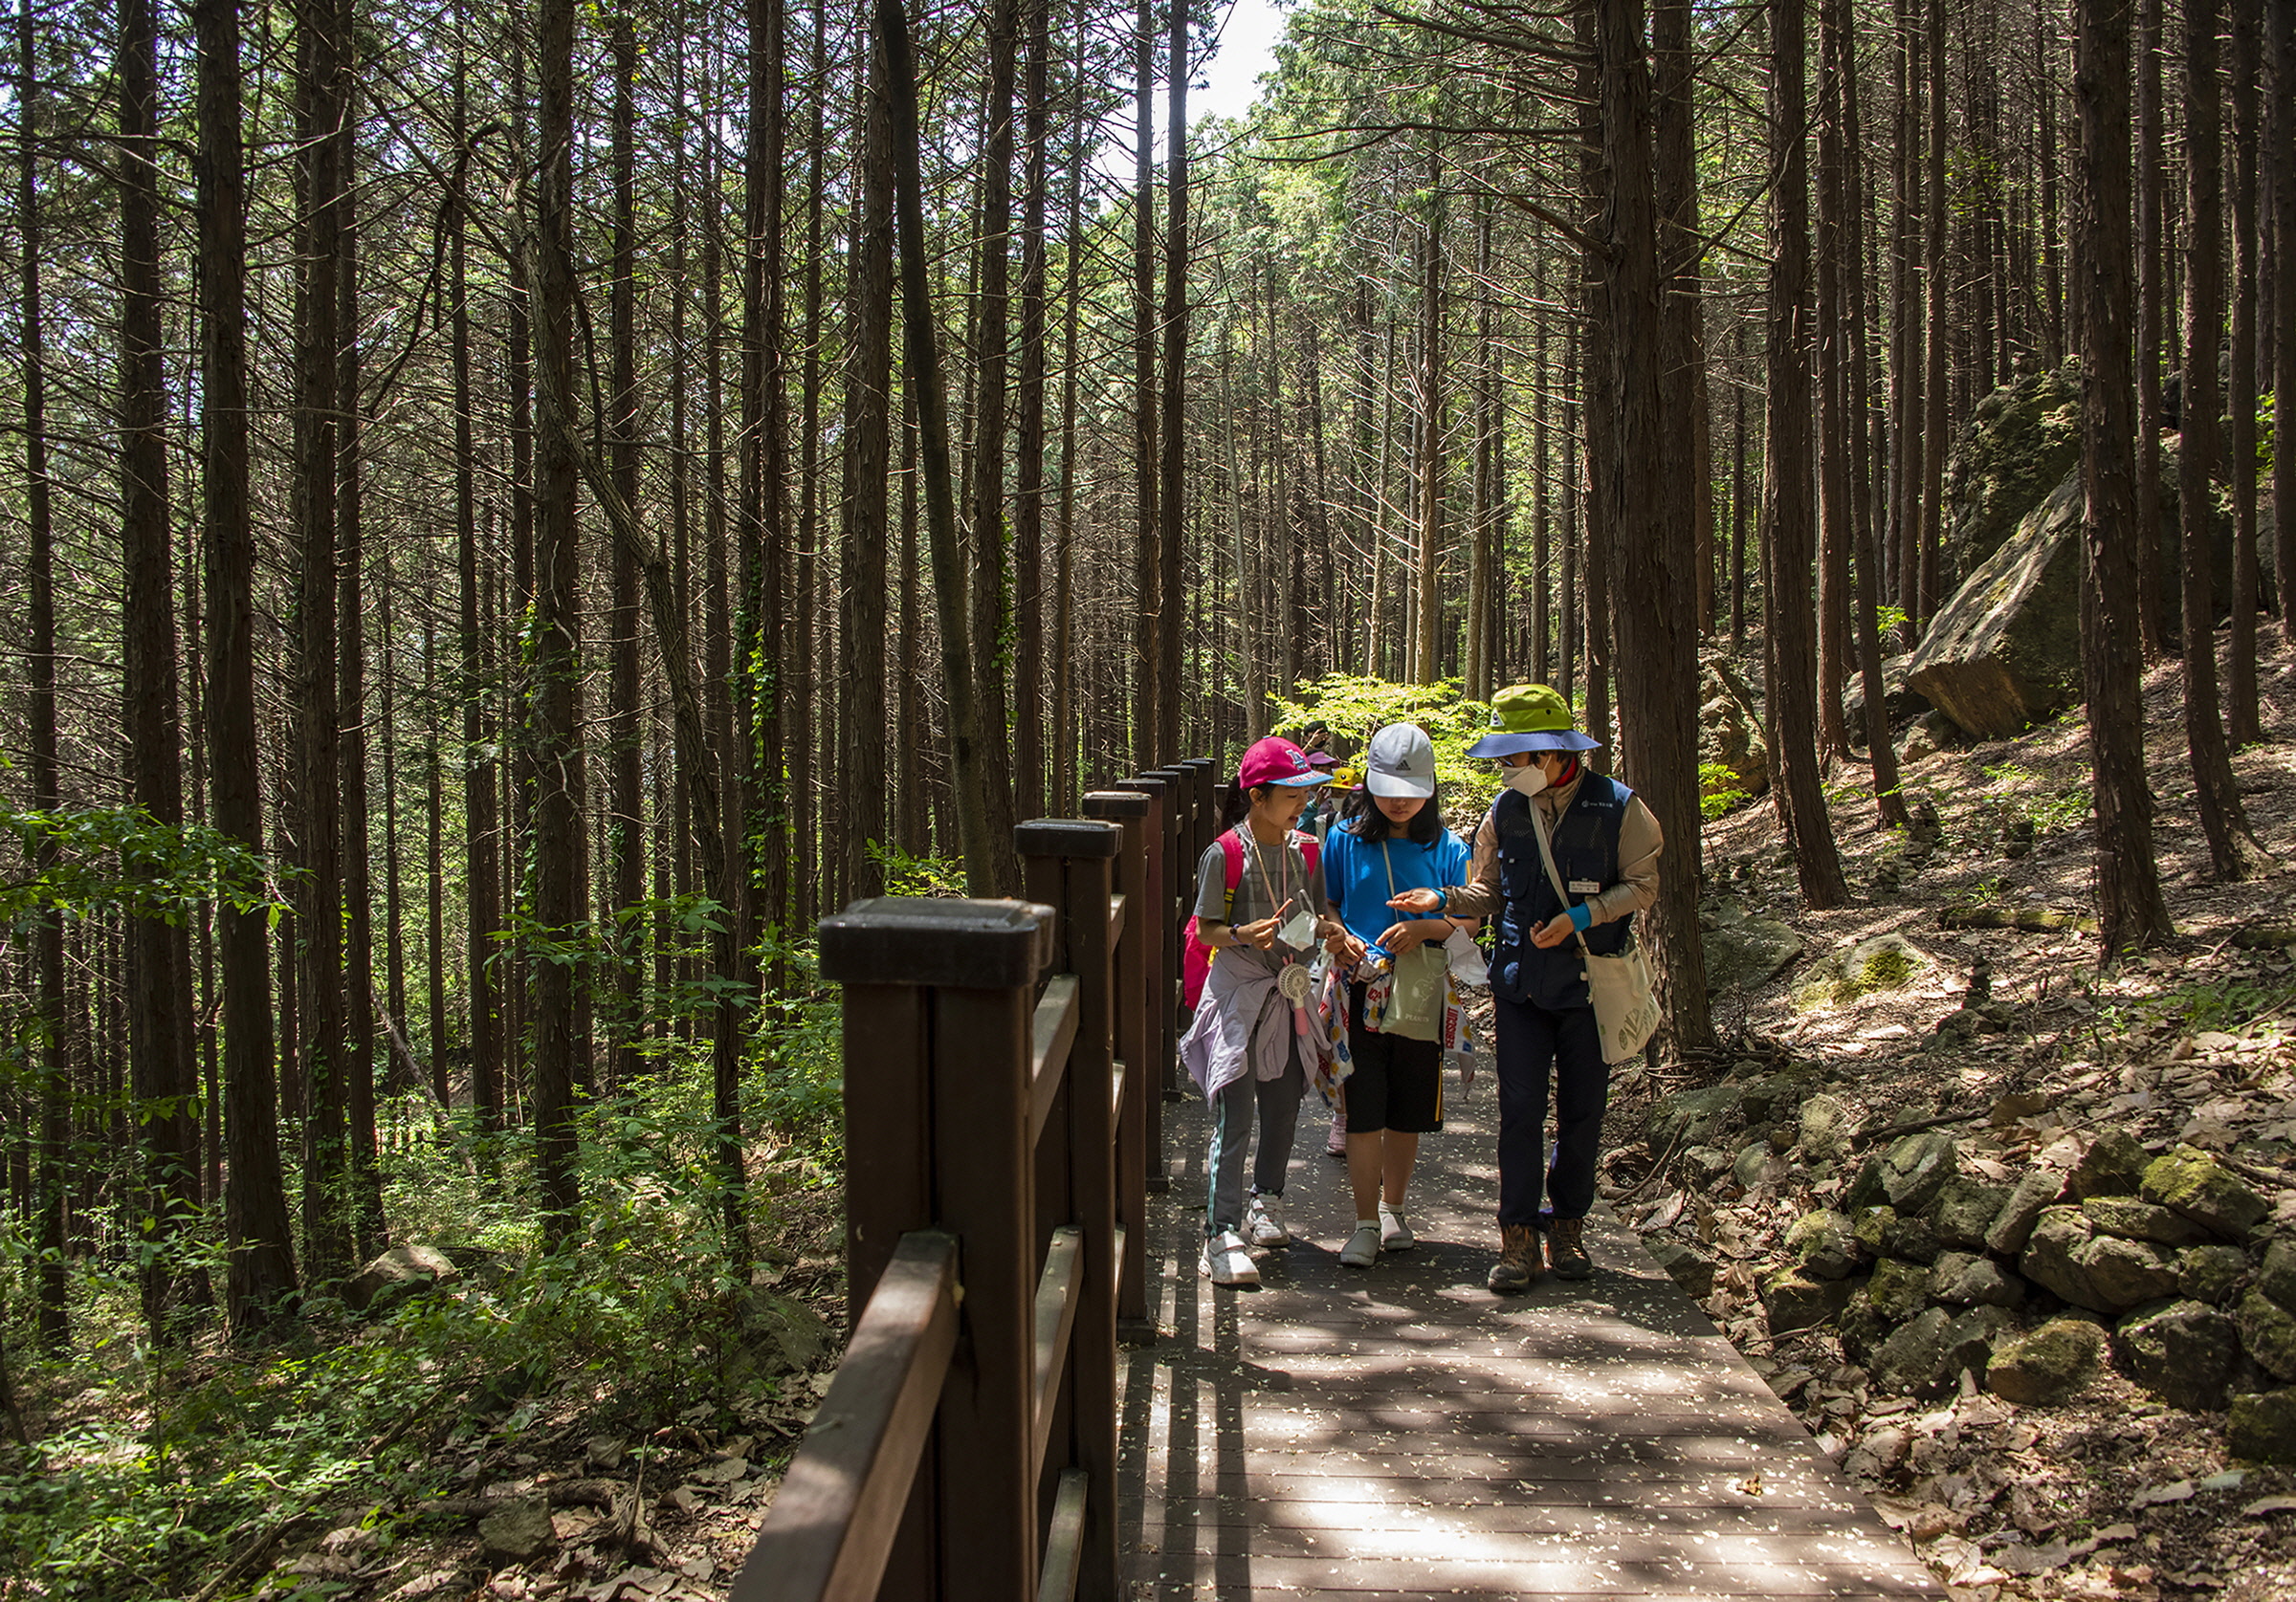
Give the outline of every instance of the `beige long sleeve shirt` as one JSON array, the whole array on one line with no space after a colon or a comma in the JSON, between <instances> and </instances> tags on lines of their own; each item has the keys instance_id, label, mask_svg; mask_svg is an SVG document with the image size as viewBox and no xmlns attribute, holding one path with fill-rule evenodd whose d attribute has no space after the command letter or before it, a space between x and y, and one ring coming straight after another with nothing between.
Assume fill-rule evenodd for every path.
<instances>
[{"instance_id":1,"label":"beige long sleeve shirt","mask_svg":"<svg viewBox=\"0 0 2296 1602\"><path fill-rule=\"evenodd\" d=\"M1601 925L1653 906L1658 887L1658 862L1665 842L1657 820L1638 795L1630 799L1621 823L1619 843L1620 881L1586 900L1594 925ZM1493 814L1487 810L1472 843L1470 884L1446 889L1445 913L1452 916L1490 915L1502 906L1499 838ZM1540 792L1532 801L1550 829L1576 795L1586 775L1584 769L1566 785Z\"/></svg>"}]
</instances>

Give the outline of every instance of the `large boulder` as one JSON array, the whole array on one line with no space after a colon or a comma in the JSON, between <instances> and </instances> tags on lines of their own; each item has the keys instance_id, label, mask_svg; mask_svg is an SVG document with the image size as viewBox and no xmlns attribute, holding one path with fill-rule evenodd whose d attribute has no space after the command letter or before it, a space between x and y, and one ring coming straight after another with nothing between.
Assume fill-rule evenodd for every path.
<instances>
[{"instance_id":1,"label":"large boulder","mask_svg":"<svg viewBox=\"0 0 2296 1602\"><path fill-rule=\"evenodd\" d=\"M369 1262L343 1286L343 1300L354 1309L379 1315L399 1303L456 1279L460 1270L445 1252L431 1246L412 1244L392 1247Z\"/></svg>"},{"instance_id":2,"label":"large boulder","mask_svg":"<svg viewBox=\"0 0 2296 1602\"><path fill-rule=\"evenodd\" d=\"M1882 662L1885 711L1890 728L1896 729L1932 709L1927 698L1908 688L1906 676L1911 653L1898 653ZM1864 682L1862 669L1853 666L1844 688L1844 705L1851 745L1862 749L1866 743Z\"/></svg>"},{"instance_id":3,"label":"large boulder","mask_svg":"<svg viewBox=\"0 0 2296 1602\"><path fill-rule=\"evenodd\" d=\"M1803 953L1803 939L1788 925L1778 920L1751 917L1741 902L1726 897L1702 909L1701 921L1709 988L1715 993L1751 990L1768 981Z\"/></svg>"},{"instance_id":4,"label":"large boulder","mask_svg":"<svg viewBox=\"0 0 2296 1602\"><path fill-rule=\"evenodd\" d=\"M2004 540L1976 565L1938 611L1908 663L1907 683L1969 733L1983 738L2007 738L2075 705L2082 693L2079 620L2084 497L2077 463L2021 516ZM2175 438L2164 438L2160 504L2162 549L2159 604L2173 617L2179 603ZM2219 515L2213 522L2212 582L2220 606L2230 595L2230 521Z\"/></svg>"},{"instance_id":5,"label":"large boulder","mask_svg":"<svg viewBox=\"0 0 2296 1602\"><path fill-rule=\"evenodd\" d=\"M1760 727L1732 696L1716 696L1700 706L1699 759L1703 768L1718 766L1726 777L1716 780L1702 773L1702 795L1711 796L1735 790L1750 798L1765 793L1769 786L1769 760Z\"/></svg>"},{"instance_id":6,"label":"large boulder","mask_svg":"<svg viewBox=\"0 0 2296 1602\"><path fill-rule=\"evenodd\" d=\"M1932 702L1964 730L1984 738L2007 738L2074 704L2082 690L2079 644L2082 489L2077 469L2061 481L1942 605L1908 663L1908 686Z\"/></svg>"},{"instance_id":7,"label":"large boulder","mask_svg":"<svg viewBox=\"0 0 2296 1602\"><path fill-rule=\"evenodd\" d=\"M1941 564L1950 582L1966 576L2002 545L2021 518L2079 465L2082 432L2082 374L2077 361L2058 368L2032 373L1979 400L1948 457L1944 469L1945 524Z\"/></svg>"}]
</instances>

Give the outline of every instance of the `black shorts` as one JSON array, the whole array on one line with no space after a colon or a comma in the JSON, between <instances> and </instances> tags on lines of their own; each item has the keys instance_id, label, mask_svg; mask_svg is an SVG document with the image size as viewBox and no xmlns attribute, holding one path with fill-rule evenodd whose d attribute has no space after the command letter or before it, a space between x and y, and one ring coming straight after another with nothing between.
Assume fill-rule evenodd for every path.
<instances>
[{"instance_id":1,"label":"black shorts","mask_svg":"<svg viewBox=\"0 0 2296 1602\"><path fill-rule=\"evenodd\" d=\"M1441 1042L1370 1031L1363 1027L1364 986L1349 984L1349 1042L1354 1069L1344 1083L1347 1131L1351 1134L1391 1130L1409 1133L1440 1132L1443 1126Z\"/></svg>"}]
</instances>

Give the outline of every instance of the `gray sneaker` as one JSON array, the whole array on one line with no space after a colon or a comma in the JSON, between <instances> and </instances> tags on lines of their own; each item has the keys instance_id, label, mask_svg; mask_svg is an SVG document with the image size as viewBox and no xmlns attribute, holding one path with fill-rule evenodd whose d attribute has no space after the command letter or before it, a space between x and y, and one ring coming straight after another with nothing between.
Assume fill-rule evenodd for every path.
<instances>
[{"instance_id":1,"label":"gray sneaker","mask_svg":"<svg viewBox=\"0 0 2296 1602\"><path fill-rule=\"evenodd\" d=\"M1339 1260L1342 1264L1353 1267L1367 1268L1375 1265L1380 1251L1380 1230L1378 1224L1370 1222L1358 1223L1349 1240L1339 1253Z\"/></svg>"},{"instance_id":2,"label":"gray sneaker","mask_svg":"<svg viewBox=\"0 0 2296 1602\"><path fill-rule=\"evenodd\" d=\"M1269 1196L1254 1196L1250 1202L1245 1222L1244 1234L1252 1246L1276 1247L1290 1244L1292 1239L1281 1213L1280 1198Z\"/></svg>"}]
</instances>

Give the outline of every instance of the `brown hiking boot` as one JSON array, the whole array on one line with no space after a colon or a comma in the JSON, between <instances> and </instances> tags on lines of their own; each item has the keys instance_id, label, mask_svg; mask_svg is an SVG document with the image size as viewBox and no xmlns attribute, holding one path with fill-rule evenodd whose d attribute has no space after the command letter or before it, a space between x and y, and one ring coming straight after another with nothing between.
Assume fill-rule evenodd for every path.
<instances>
[{"instance_id":1,"label":"brown hiking boot","mask_svg":"<svg viewBox=\"0 0 2296 1602\"><path fill-rule=\"evenodd\" d=\"M1497 1292L1519 1292L1529 1288L1540 1274L1540 1256L1536 1233L1531 1225L1502 1225L1502 1249L1497 1261L1490 1271L1487 1282L1489 1288Z\"/></svg>"},{"instance_id":2,"label":"brown hiking boot","mask_svg":"<svg viewBox=\"0 0 2296 1602\"><path fill-rule=\"evenodd\" d=\"M1583 1244L1583 1218L1556 1218L1553 1221L1548 1240L1548 1255L1552 1270L1559 1279L1577 1281L1592 1277L1593 1265Z\"/></svg>"}]
</instances>

